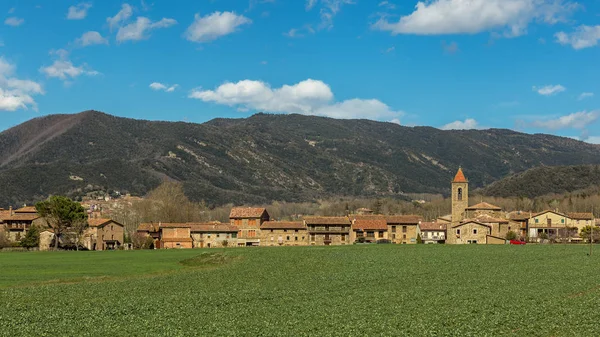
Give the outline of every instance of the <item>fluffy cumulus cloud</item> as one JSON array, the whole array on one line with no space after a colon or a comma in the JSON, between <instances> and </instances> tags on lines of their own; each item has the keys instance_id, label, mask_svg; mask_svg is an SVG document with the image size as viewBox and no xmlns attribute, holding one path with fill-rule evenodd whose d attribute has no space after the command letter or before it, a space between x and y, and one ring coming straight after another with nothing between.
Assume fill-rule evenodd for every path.
<instances>
[{"instance_id":1,"label":"fluffy cumulus cloud","mask_svg":"<svg viewBox=\"0 0 600 337\"><path fill-rule=\"evenodd\" d=\"M561 92L563 92L567 89L564 86L560 85L545 85L547 86L540 87L534 86L532 89L539 94L545 96L550 96L555 95Z\"/></svg>"},{"instance_id":2,"label":"fluffy cumulus cloud","mask_svg":"<svg viewBox=\"0 0 600 337\"><path fill-rule=\"evenodd\" d=\"M582 111L570 114L553 119L549 119L537 120L530 123L529 126L543 129L552 130L571 129L582 130L586 130L589 125L597 120L600 116L600 111Z\"/></svg>"},{"instance_id":3,"label":"fluffy cumulus cloud","mask_svg":"<svg viewBox=\"0 0 600 337\"><path fill-rule=\"evenodd\" d=\"M32 96L44 94L42 87L39 83L29 80L20 79L15 76L16 67L7 61L2 57L0 57L0 111L15 111L15 110L32 108L37 111L37 104Z\"/></svg>"},{"instance_id":4,"label":"fluffy cumulus cloud","mask_svg":"<svg viewBox=\"0 0 600 337\"><path fill-rule=\"evenodd\" d=\"M600 38L600 25L594 26L590 26L582 25L578 27L577 26L576 30L570 33L566 33L562 31L555 34L556 40L559 43L563 45L569 45L575 49L582 49L596 46Z\"/></svg>"},{"instance_id":5,"label":"fluffy cumulus cloud","mask_svg":"<svg viewBox=\"0 0 600 337\"><path fill-rule=\"evenodd\" d=\"M318 80L308 79L292 85L284 85L278 88L272 88L266 83L260 81L244 80L235 83L227 82L212 90L205 90L197 89L192 91L188 97L200 100L235 107L242 110L247 109L275 113L296 113L340 118L397 119L404 113L400 111L395 111L385 104L375 99L351 99L335 103L333 93L327 84Z\"/></svg>"},{"instance_id":6,"label":"fluffy cumulus cloud","mask_svg":"<svg viewBox=\"0 0 600 337\"><path fill-rule=\"evenodd\" d=\"M154 22L149 19L145 17L137 17L136 21L124 26L120 27L117 33L116 40L119 42L129 41L131 40L135 41L149 38L150 31L161 28L167 28L177 24L176 20L168 18L164 18L158 21Z\"/></svg>"},{"instance_id":7,"label":"fluffy cumulus cloud","mask_svg":"<svg viewBox=\"0 0 600 337\"><path fill-rule=\"evenodd\" d=\"M463 121L455 121L447 124L441 127L442 130L463 130L476 129L480 129L482 128L475 119L466 119Z\"/></svg>"},{"instance_id":8,"label":"fluffy cumulus cloud","mask_svg":"<svg viewBox=\"0 0 600 337\"><path fill-rule=\"evenodd\" d=\"M177 89L178 85L176 84L170 86L159 82L154 82L149 85L149 87L152 89L156 91L160 91L171 92L175 91Z\"/></svg>"},{"instance_id":9,"label":"fluffy cumulus cloud","mask_svg":"<svg viewBox=\"0 0 600 337\"><path fill-rule=\"evenodd\" d=\"M101 36L101 34L95 31L89 31L85 33L84 33L81 37L75 40L75 43L80 46L85 47L85 46L103 44L108 44L108 40L105 38Z\"/></svg>"},{"instance_id":10,"label":"fluffy cumulus cloud","mask_svg":"<svg viewBox=\"0 0 600 337\"><path fill-rule=\"evenodd\" d=\"M92 7L92 3L81 3L76 5L68 7L67 19L72 20L80 20L84 19L87 15L88 10Z\"/></svg>"},{"instance_id":11,"label":"fluffy cumulus cloud","mask_svg":"<svg viewBox=\"0 0 600 337\"><path fill-rule=\"evenodd\" d=\"M250 19L242 15L238 15L233 12L215 12L205 16L200 16L199 14L195 14L194 22L189 26L184 34L185 38L190 41L202 43L212 41L224 36L231 34L238 30L240 26L241 26L253 23Z\"/></svg>"},{"instance_id":12,"label":"fluffy cumulus cloud","mask_svg":"<svg viewBox=\"0 0 600 337\"><path fill-rule=\"evenodd\" d=\"M100 74L86 65L75 66L69 59L67 51L61 49L50 53L58 57L53 63L52 65L40 68L40 72L44 73L47 76L53 78L58 78L64 81L77 78L82 75L93 76Z\"/></svg>"},{"instance_id":13,"label":"fluffy cumulus cloud","mask_svg":"<svg viewBox=\"0 0 600 337\"><path fill-rule=\"evenodd\" d=\"M390 22L384 16L374 24L373 28L391 32L395 34L437 35L446 34L474 34L486 31L503 31L505 36L518 36L525 33L528 25L534 21L540 21L551 24L563 21L578 7L576 3L564 0L431 0L429 1L419 1L411 14L402 17L396 22Z\"/></svg>"},{"instance_id":14,"label":"fluffy cumulus cloud","mask_svg":"<svg viewBox=\"0 0 600 337\"><path fill-rule=\"evenodd\" d=\"M24 23L24 19L16 17L9 17L3 22L7 25L15 27L22 25Z\"/></svg>"}]
</instances>

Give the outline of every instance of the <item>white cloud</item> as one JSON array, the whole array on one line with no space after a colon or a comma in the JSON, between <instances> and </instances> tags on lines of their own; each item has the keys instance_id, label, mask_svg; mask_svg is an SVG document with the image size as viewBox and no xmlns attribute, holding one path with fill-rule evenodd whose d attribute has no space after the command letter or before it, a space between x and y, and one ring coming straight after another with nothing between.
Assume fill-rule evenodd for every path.
<instances>
[{"instance_id":1,"label":"white cloud","mask_svg":"<svg viewBox=\"0 0 600 337\"><path fill-rule=\"evenodd\" d=\"M175 91L178 86L177 84L170 86L158 82L154 82L149 85L149 87L152 89L158 91L172 92Z\"/></svg>"},{"instance_id":2,"label":"white cloud","mask_svg":"<svg viewBox=\"0 0 600 337\"><path fill-rule=\"evenodd\" d=\"M573 11L579 7L576 3L560 0L431 0L429 1L419 1L411 14L400 18L398 22L389 22L384 16L374 24L373 28L399 34L433 35L452 34L474 34L491 30L504 30L504 36L518 36L525 33L528 25L533 21L541 21L551 24L563 21Z\"/></svg>"},{"instance_id":3,"label":"white cloud","mask_svg":"<svg viewBox=\"0 0 600 337\"><path fill-rule=\"evenodd\" d=\"M475 119L465 119L465 121L455 121L447 124L441 127L442 130L465 130L476 129L480 129L482 128Z\"/></svg>"},{"instance_id":4,"label":"white cloud","mask_svg":"<svg viewBox=\"0 0 600 337\"><path fill-rule=\"evenodd\" d=\"M120 27L117 33L116 40L120 42L131 40L140 40L149 38L149 32L155 29L163 28L167 28L176 24L178 24L176 20L168 18L164 18L157 22L153 22L149 19L145 17L137 17L136 21L125 26Z\"/></svg>"},{"instance_id":5,"label":"white cloud","mask_svg":"<svg viewBox=\"0 0 600 337\"><path fill-rule=\"evenodd\" d=\"M56 51L51 52L51 54L57 55L59 59L56 59L52 65L45 67L41 67L39 70L47 76L53 78L58 78L64 81L68 79L74 79L79 76L82 75L94 76L99 74L96 70L90 69L87 65L75 66L68 58L68 52L61 49Z\"/></svg>"},{"instance_id":6,"label":"white cloud","mask_svg":"<svg viewBox=\"0 0 600 337\"><path fill-rule=\"evenodd\" d=\"M24 23L24 19L16 17L9 17L3 22L7 25L12 26L14 27L19 26Z\"/></svg>"},{"instance_id":7,"label":"white cloud","mask_svg":"<svg viewBox=\"0 0 600 337\"><path fill-rule=\"evenodd\" d=\"M80 3L74 6L71 6L68 8L67 19L72 20L79 20L84 19L87 15L88 10L92 7L92 3Z\"/></svg>"},{"instance_id":8,"label":"white cloud","mask_svg":"<svg viewBox=\"0 0 600 337\"><path fill-rule=\"evenodd\" d=\"M563 45L570 45L577 50L596 46L598 44L598 40L600 40L600 25L595 26L591 26L581 25L575 31L571 33L559 32L555 34L557 42Z\"/></svg>"},{"instance_id":9,"label":"white cloud","mask_svg":"<svg viewBox=\"0 0 600 337\"><path fill-rule=\"evenodd\" d=\"M308 0L306 4L306 10L308 11L315 7L316 7L317 3L320 3L320 8L319 10L321 21L317 29L329 29L333 27L333 19L338 13L341 9L343 5L351 4L355 4L357 2L354 0Z\"/></svg>"},{"instance_id":10,"label":"white cloud","mask_svg":"<svg viewBox=\"0 0 600 337\"><path fill-rule=\"evenodd\" d=\"M233 12L215 12L203 17L198 14L195 14L194 21L187 29L184 36L187 40L200 43L213 41L221 37L235 32L240 26L253 23L251 22L253 21L242 15L237 15Z\"/></svg>"},{"instance_id":11,"label":"white cloud","mask_svg":"<svg viewBox=\"0 0 600 337\"><path fill-rule=\"evenodd\" d=\"M305 34L314 34L315 32L311 25L307 24L300 28L293 28L283 34L283 35L288 37L291 38L301 38L305 36L307 35Z\"/></svg>"},{"instance_id":12,"label":"white cloud","mask_svg":"<svg viewBox=\"0 0 600 337\"><path fill-rule=\"evenodd\" d=\"M559 117L560 118L552 119L541 120L535 121L529 124L530 126L549 130L570 129L585 130L589 124L597 120L600 116L600 111L592 111L588 112L582 111Z\"/></svg>"},{"instance_id":13,"label":"white cloud","mask_svg":"<svg viewBox=\"0 0 600 337\"><path fill-rule=\"evenodd\" d=\"M318 80L308 79L292 85L283 85L282 87L273 89L266 83L260 81L244 80L234 83L228 82L221 85L214 90L206 90L196 89L189 94L190 98L199 99L205 102L210 102L245 109L249 109L275 113L295 113L325 116L337 118L348 118L389 119L397 118L403 114L401 111L395 111L385 104L375 99L351 99L340 102L335 102L333 93L328 85Z\"/></svg>"},{"instance_id":14,"label":"white cloud","mask_svg":"<svg viewBox=\"0 0 600 337\"><path fill-rule=\"evenodd\" d=\"M383 7L389 10L392 10L396 8L396 5L388 1L381 1L378 5L378 7Z\"/></svg>"},{"instance_id":15,"label":"white cloud","mask_svg":"<svg viewBox=\"0 0 600 337\"><path fill-rule=\"evenodd\" d=\"M584 92L579 95L578 100L582 100L588 98L590 98L594 96L594 93L590 92Z\"/></svg>"},{"instance_id":16,"label":"white cloud","mask_svg":"<svg viewBox=\"0 0 600 337\"><path fill-rule=\"evenodd\" d=\"M111 17L107 18L107 22L111 31L117 27L118 27L132 16L133 12L133 8L129 5L127 4L123 4L120 11L113 17Z\"/></svg>"},{"instance_id":17,"label":"white cloud","mask_svg":"<svg viewBox=\"0 0 600 337\"><path fill-rule=\"evenodd\" d=\"M37 111L37 105L33 97L35 95L45 94L42 87L39 83L29 80L25 80L14 77L14 73L17 68L4 59L5 58L0 57L0 110L7 111L14 111L20 109L26 109L30 107Z\"/></svg>"},{"instance_id":18,"label":"white cloud","mask_svg":"<svg viewBox=\"0 0 600 337\"><path fill-rule=\"evenodd\" d=\"M567 89L564 86L560 85L545 85L547 86L539 87L533 86L533 90L537 92L539 94L545 96L549 96L554 95L561 92L563 92Z\"/></svg>"},{"instance_id":19,"label":"white cloud","mask_svg":"<svg viewBox=\"0 0 600 337\"><path fill-rule=\"evenodd\" d=\"M76 45L85 46L101 44L108 44L108 40L105 38L101 36L101 34L95 31L89 31L85 33L81 36L81 37L75 40Z\"/></svg>"}]
</instances>

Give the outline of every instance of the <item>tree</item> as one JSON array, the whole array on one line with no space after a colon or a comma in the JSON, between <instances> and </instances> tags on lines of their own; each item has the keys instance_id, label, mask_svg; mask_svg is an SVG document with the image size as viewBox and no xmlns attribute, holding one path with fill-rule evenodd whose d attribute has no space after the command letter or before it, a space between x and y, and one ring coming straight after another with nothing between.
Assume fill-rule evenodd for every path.
<instances>
[{"instance_id":1,"label":"tree","mask_svg":"<svg viewBox=\"0 0 600 337\"><path fill-rule=\"evenodd\" d=\"M517 239L517 235L514 231L510 230L512 231L508 231L506 235L506 239L509 240L515 240Z\"/></svg>"},{"instance_id":2,"label":"tree","mask_svg":"<svg viewBox=\"0 0 600 337\"><path fill-rule=\"evenodd\" d=\"M22 247L31 248L39 247L40 233L38 226L31 226L29 230L28 230L26 234L20 241Z\"/></svg>"},{"instance_id":3,"label":"tree","mask_svg":"<svg viewBox=\"0 0 600 337\"><path fill-rule=\"evenodd\" d=\"M416 239L417 243L418 244L422 244L423 242L421 237L420 234L418 234Z\"/></svg>"},{"instance_id":4,"label":"tree","mask_svg":"<svg viewBox=\"0 0 600 337\"><path fill-rule=\"evenodd\" d=\"M580 235L583 239L588 240L590 239L590 234L592 234L592 237L593 241L599 242L600 240L600 227L599 227L586 226L581 229L580 234Z\"/></svg>"},{"instance_id":5,"label":"tree","mask_svg":"<svg viewBox=\"0 0 600 337\"><path fill-rule=\"evenodd\" d=\"M66 231L74 226L76 226L81 222L86 222L87 217L86 210L78 203L67 197L61 196L50 196L47 200L37 203L35 207L37 211L48 223L54 230L55 236L55 242L54 249L58 248L60 239Z\"/></svg>"}]
</instances>

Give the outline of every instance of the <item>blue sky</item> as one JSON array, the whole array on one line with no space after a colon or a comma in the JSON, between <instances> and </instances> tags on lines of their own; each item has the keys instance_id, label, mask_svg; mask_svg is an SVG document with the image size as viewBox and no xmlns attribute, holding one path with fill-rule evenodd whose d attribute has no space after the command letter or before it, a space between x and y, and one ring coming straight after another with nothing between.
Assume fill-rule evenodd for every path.
<instances>
[{"instance_id":1,"label":"blue sky","mask_svg":"<svg viewBox=\"0 0 600 337\"><path fill-rule=\"evenodd\" d=\"M573 137L600 144L600 66L600 1L534 0L400 0L392 1L358 0L278 0L128 1L5 0L0 3L0 94L0 129L5 129L34 117L58 113L72 113L93 109L124 117L160 120L203 122L218 117L247 117L258 111L277 113L299 113L344 118L364 118L410 125L426 125L441 128L508 128L531 133L541 132Z\"/></svg>"}]
</instances>

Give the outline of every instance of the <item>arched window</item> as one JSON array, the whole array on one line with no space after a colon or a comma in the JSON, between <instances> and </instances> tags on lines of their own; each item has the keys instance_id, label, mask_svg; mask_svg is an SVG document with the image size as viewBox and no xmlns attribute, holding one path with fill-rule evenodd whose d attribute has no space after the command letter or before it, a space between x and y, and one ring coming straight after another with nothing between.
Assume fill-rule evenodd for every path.
<instances>
[{"instance_id":1,"label":"arched window","mask_svg":"<svg viewBox=\"0 0 600 337\"><path fill-rule=\"evenodd\" d=\"M457 200L462 201L463 197L463 192L462 188L458 188L457 193Z\"/></svg>"}]
</instances>

